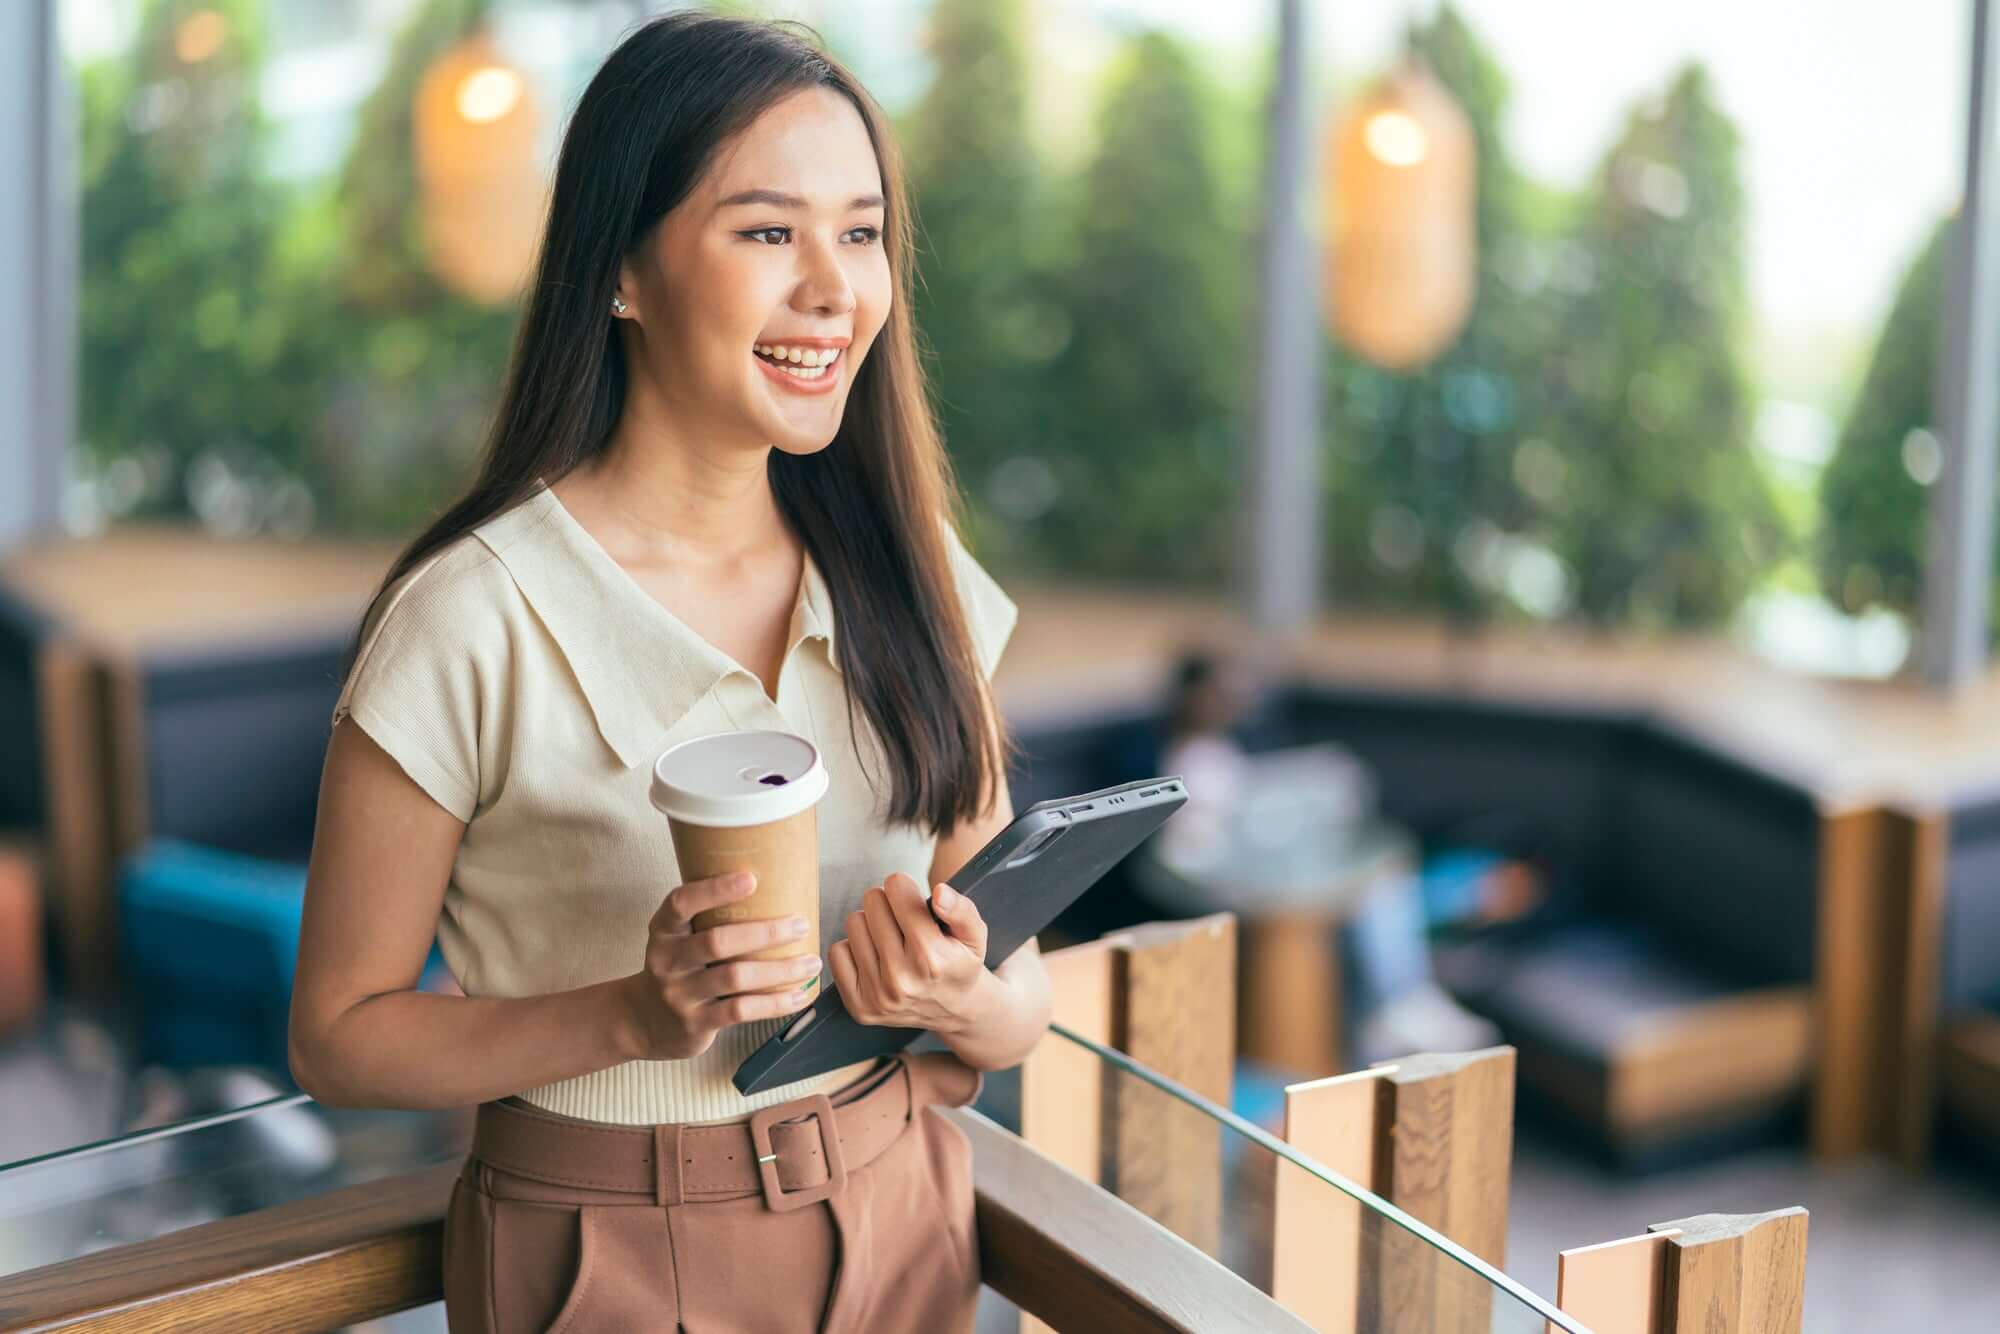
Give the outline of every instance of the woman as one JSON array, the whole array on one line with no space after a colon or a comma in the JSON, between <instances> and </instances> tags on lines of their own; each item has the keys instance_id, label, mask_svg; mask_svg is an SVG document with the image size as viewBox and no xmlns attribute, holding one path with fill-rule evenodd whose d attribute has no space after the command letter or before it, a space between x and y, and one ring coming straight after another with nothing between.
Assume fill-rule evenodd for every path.
<instances>
[{"instance_id":1,"label":"woman","mask_svg":"<svg viewBox=\"0 0 2000 1334\"><path fill-rule=\"evenodd\" d=\"M1016 611L958 542L945 460L926 408L907 308L910 218L883 117L849 74L802 38L774 26L682 13L643 26L611 55L578 104L560 156L542 254L488 450L475 483L393 566L364 623L325 763L292 1017L292 1062L300 1086L335 1106L478 1107L473 1148L454 1189L445 1235L446 1304L453 1331L968 1330L978 1287L968 1145L925 1106L970 1102L983 1072L1019 1062L1048 1024L1048 985L1034 946L989 962L979 913L942 882L1012 818L1004 737L987 683ZM691 735L773 727L813 738L833 778L818 815L825 923L831 981L863 1022L934 1030L950 1051L866 1065L745 1098L730 1083L736 1065L807 1002L818 965L743 959L800 930L777 919L691 930L694 914L747 892L729 877L680 883L666 823L647 802L650 761ZM463 997L415 990L434 927Z\"/></svg>"}]
</instances>

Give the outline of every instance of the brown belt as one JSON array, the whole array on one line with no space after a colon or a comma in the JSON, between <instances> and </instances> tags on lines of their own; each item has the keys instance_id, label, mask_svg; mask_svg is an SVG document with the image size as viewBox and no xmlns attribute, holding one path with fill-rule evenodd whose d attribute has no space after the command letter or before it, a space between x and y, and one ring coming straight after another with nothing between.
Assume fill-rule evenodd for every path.
<instances>
[{"instance_id":1,"label":"brown belt","mask_svg":"<svg viewBox=\"0 0 2000 1334\"><path fill-rule=\"evenodd\" d=\"M890 1146L915 1114L931 1104L965 1106L978 1094L982 1076L946 1052L898 1055L839 1094L838 1105L822 1093L761 1109L742 1122L705 1126L676 1124L621 1126L581 1121L513 1102L486 1102L478 1107L470 1156L499 1171L550 1184L649 1195L661 1206L730 1200L763 1194L770 1209L783 1213L830 1197L844 1184L848 1172L866 1166Z\"/></svg>"}]
</instances>

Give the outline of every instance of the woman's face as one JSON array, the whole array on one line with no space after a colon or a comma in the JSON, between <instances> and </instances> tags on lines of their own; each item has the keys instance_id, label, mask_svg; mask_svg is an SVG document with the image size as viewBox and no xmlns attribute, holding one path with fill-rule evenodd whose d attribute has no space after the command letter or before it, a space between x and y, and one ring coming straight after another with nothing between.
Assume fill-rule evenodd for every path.
<instances>
[{"instance_id":1,"label":"woman's face","mask_svg":"<svg viewBox=\"0 0 2000 1334\"><path fill-rule=\"evenodd\" d=\"M882 240L884 209L880 168L861 116L845 96L816 87L780 100L719 149L705 176L623 265L619 290L638 333L639 366L673 419L702 429L718 440L746 439L797 454L823 449L837 432L855 373L887 318L894 289Z\"/></svg>"}]
</instances>

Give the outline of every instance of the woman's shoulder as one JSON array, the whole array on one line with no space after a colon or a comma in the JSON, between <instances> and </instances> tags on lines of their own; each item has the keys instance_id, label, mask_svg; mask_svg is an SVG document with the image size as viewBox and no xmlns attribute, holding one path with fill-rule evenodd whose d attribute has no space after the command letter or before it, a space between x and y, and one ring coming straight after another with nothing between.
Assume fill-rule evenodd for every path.
<instances>
[{"instance_id":1,"label":"woman's shoulder","mask_svg":"<svg viewBox=\"0 0 2000 1334\"><path fill-rule=\"evenodd\" d=\"M372 611L370 626L395 624L405 633L423 628L443 636L465 637L491 633L505 622L507 608L518 596L505 565L475 530L458 537L420 559L385 589Z\"/></svg>"}]
</instances>

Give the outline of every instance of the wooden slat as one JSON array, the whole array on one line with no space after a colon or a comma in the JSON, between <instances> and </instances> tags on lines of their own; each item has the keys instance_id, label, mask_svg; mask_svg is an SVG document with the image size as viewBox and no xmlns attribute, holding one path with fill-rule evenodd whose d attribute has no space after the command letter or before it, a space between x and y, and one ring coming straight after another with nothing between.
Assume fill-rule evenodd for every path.
<instances>
[{"instance_id":1,"label":"wooden slat","mask_svg":"<svg viewBox=\"0 0 2000 1334\"><path fill-rule=\"evenodd\" d=\"M1229 1330L1306 1334L1310 1327L1262 1292L1123 1201L1089 1185L975 1113L960 1109L944 1113L968 1133L974 1150L983 1281L1001 1295L1057 1329L1113 1334L1177 1331L1200 1334Z\"/></svg>"},{"instance_id":2,"label":"wooden slat","mask_svg":"<svg viewBox=\"0 0 2000 1334\"><path fill-rule=\"evenodd\" d=\"M1416 1056L1382 1066L1390 1104L1389 1134L1379 1138L1376 1177L1386 1198L1497 1268L1504 1265L1513 1132L1514 1052L1509 1046L1468 1053ZM1411 1236L1386 1228L1375 1262L1364 1274L1364 1303L1385 1331L1468 1330L1490 1328L1492 1295L1486 1284Z\"/></svg>"},{"instance_id":3,"label":"wooden slat","mask_svg":"<svg viewBox=\"0 0 2000 1334\"><path fill-rule=\"evenodd\" d=\"M1661 1334L1797 1334L1802 1328L1808 1217L1805 1209L1799 1207L1758 1215L1705 1215L1656 1225L1653 1230L1679 1233L1668 1242L1675 1252L1669 1296L1671 1319Z\"/></svg>"},{"instance_id":4,"label":"wooden slat","mask_svg":"<svg viewBox=\"0 0 2000 1334\"><path fill-rule=\"evenodd\" d=\"M1801 1207L1755 1215L1705 1215L1653 1225L1646 1235L1559 1253L1557 1306L1599 1334L1796 1334L1802 1327L1807 1214Z\"/></svg>"},{"instance_id":5,"label":"wooden slat","mask_svg":"<svg viewBox=\"0 0 2000 1334\"><path fill-rule=\"evenodd\" d=\"M1227 1107L1233 1075L1235 934L1233 916L1222 914L1190 921L1152 924L1118 934L1121 977L1117 991L1117 1046L1139 1063ZM1133 1077L1115 1080L1106 1126L1114 1192L1210 1255L1220 1254L1223 1192L1221 1125Z\"/></svg>"},{"instance_id":6,"label":"wooden slat","mask_svg":"<svg viewBox=\"0 0 2000 1334\"><path fill-rule=\"evenodd\" d=\"M1392 1129L1376 1172L1393 1202L1497 1268L1504 1267L1513 1134L1514 1052L1510 1046L1473 1052L1414 1056L1381 1067L1392 1092Z\"/></svg>"},{"instance_id":7,"label":"wooden slat","mask_svg":"<svg viewBox=\"0 0 2000 1334\"><path fill-rule=\"evenodd\" d=\"M1107 1071L1098 1055L1055 1034L1047 1034L1021 1067L1021 1137L1086 1182L1102 1181ZM1119 971L1118 944L1115 938L1055 950L1043 956L1051 987L1053 1017L1075 1033L1110 1047L1116 1041L1114 991ZM1025 1312L1020 1319L1020 1334L1048 1334L1048 1325Z\"/></svg>"},{"instance_id":8,"label":"wooden slat","mask_svg":"<svg viewBox=\"0 0 2000 1334\"><path fill-rule=\"evenodd\" d=\"M441 1299L441 1222L459 1164L449 1162L403 1177L360 1185L0 1279L0 1329L31 1331L65 1329L122 1334L195 1329L226 1334L284 1334L333 1328Z\"/></svg>"},{"instance_id":9,"label":"wooden slat","mask_svg":"<svg viewBox=\"0 0 2000 1334\"><path fill-rule=\"evenodd\" d=\"M1277 1171L1271 1295L1288 1309L1298 1313L1323 1334L1357 1334L1367 1327L1359 1303L1363 1262L1374 1253L1364 1243L1369 1227L1381 1228L1358 1201L1293 1165L1280 1162ZM1379 1143L1388 1126L1387 1086L1381 1071L1371 1070L1287 1087L1283 1138L1304 1155L1362 1188L1375 1191Z\"/></svg>"},{"instance_id":10,"label":"wooden slat","mask_svg":"<svg viewBox=\"0 0 2000 1334\"><path fill-rule=\"evenodd\" d=\"M1503 1265L1511 1162L1514 1082L1514 1049L1503 1047L1468 1053L1414 1056L1353 1074L1287 1088L1285 1138L1303 1153L1403 1209L1496 1267ZM1369 1217L1358 1203L1295 1169L1279 1169L1272 1293L1324 1331L1485 1329L1491 1322L1491 1294L1485 1284L1411 1233Z\"/></svg>"},{"instance_id":11,"label":"wooden slat","mask_svg":"<svg viewBox=\"0 0 2000 1334\"><path fill-rule=\"evenodd\" d=\"M1557 1306L1597 1334L1659 1334L1665 1317L1672 1233L1655 1233L1559 1252ZM1557 1326L1549 1325L1549 1334L1556 1334Z\"/></svg>"},{"instance_id":12,"label":"wooden slat","mask_svg":"<svg viewBox=\"0 0 2000 1334\"><path fill-rule=\"evenodd\" d=\"M1104 1110L1103 1063L1095 1054L1055 1034L1047 1034L1023 1063L1021 1073L1021 1137L1087 1181L1100 1181ZM1113 991L1118 971L1116 938L1052 951L1043 957L1050 980L1053 1018L1074 1032L1108 1046L1115 1044Z\"/></svg>"}]
</instances>

